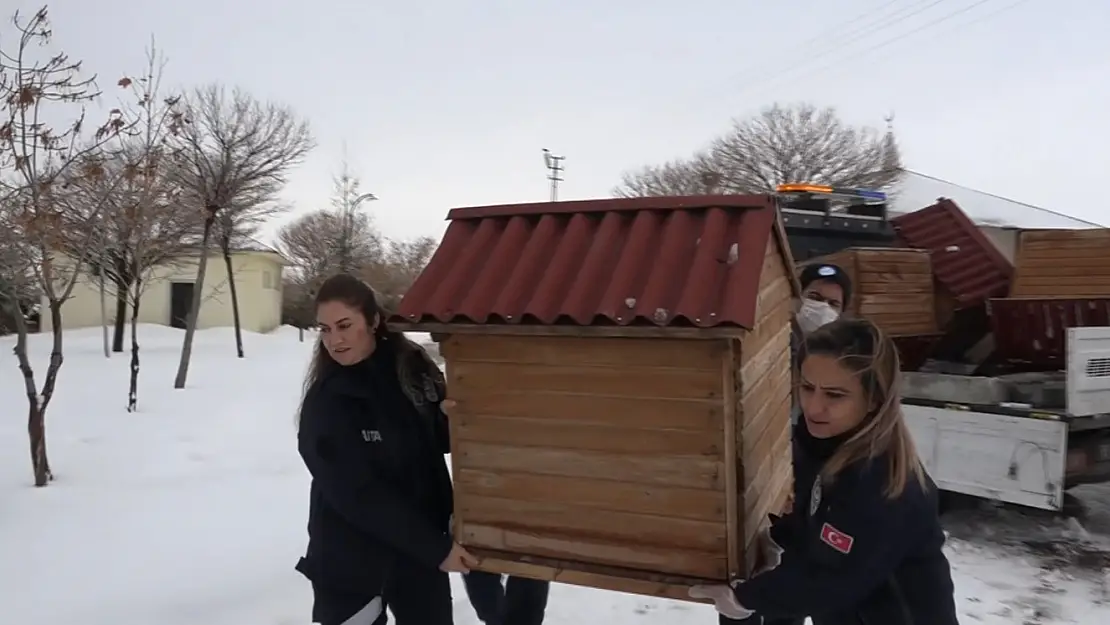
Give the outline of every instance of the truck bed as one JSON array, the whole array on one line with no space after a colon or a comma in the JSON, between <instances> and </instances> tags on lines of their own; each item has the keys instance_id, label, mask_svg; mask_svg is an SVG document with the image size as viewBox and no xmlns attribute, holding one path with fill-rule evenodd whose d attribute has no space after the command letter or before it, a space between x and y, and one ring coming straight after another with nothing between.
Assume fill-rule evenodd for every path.
<instances>
[{"instance_id":1,"label":"truck bed","mask_svg":"<svg viewBox=\"0 0 1110 625\"><path fill-rule=\"evenodd\" d=\"M1049 510L1061 510L1066 482L1066 468L1069 441L1068 420L1059 415L1042 413L1035 415L989 405L989 412L977 410L972 406L926 400L907 399L902 402L904 415L923 463L941 490Z\"/></svg>"},{"instance_id":2,"label":"truck bed","mask_svg":"<svg viewBox=\"0 0 1110 625\"><path fill-rule=\"evenodd\" d=\"M904 373L903 396L908 399L980 406L999 406L1019 409L1023 407L1048 413L1064 414L1066 405L1066 374L1062 372L1020 374L992 377L965 375L954 373L920 371Z\"/></svg>"}]
</instances>

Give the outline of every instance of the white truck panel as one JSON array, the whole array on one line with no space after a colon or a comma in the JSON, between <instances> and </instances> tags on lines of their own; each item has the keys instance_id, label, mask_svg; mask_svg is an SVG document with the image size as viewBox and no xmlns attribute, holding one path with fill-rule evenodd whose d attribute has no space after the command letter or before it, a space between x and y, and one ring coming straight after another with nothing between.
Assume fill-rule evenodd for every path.
<instances>
[{"instance_id":1,"label":"white truck panel","mask_svg":"<svg viewBox=\"0 0 1110 625\"><path fill-rule=\"evenodd\" d=\"M1048 510L1061 510L1063 502L1068 433L1067 421L1030 417L1019 417L957 409L903 404L903 412L918 451L928 471L941 490Z\"/></svg>"},{"instance_id":2,"label":"white truck panel","mask_svg":"<svg viewBox=\"0 0 1110 625\"><path fill-rule=\"evenodd\" d=\"M1073 327L1067 329L1066 408L1067 413L1074 416L1086 416L1110 413L1110 327Z\"/></svg>"}]
</instances>

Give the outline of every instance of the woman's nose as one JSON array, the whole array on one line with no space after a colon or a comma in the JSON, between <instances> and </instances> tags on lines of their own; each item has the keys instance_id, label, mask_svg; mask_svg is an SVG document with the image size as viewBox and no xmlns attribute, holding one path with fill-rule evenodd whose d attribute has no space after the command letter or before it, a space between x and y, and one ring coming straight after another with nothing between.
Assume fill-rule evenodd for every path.
<instances>
[{"instance_id":1,"label":"woman's nose","mask_svg":"<svg viewBox=\"0 0 1110 625\"><path fill-rule=\"evenodd\" d=\"M815 393L813 395L805 399L802 403L803 413L813 417L819 417L824 414L826 407L826 403L820 398L819 394Z\"/></svg>"}]
</instances>

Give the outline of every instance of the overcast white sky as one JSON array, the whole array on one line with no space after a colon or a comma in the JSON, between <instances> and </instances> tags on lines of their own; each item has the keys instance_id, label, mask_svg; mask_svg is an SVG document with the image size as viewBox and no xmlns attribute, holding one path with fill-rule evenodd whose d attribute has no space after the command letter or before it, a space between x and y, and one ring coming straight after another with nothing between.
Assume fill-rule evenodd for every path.
<instances>
[{"instance_id":1,"label":"overcast white sky","mask_svg":"<svg viewBox=\"0 0 1110 625\"><path fill-rule=\"evenodd\" d=\"M179 86L217 81L289 104L310 121L320 146L294 175L286 196L301 212L325 205L346 144L352 169L381 200L369 205L384 233L396 237L442 234L446 211L455 206L546 200L548 191L540 148L567 156L562 199L607 196L624 169L687 154L727 128L731 119L775 102L807 101L837 107L848 121L878 125L892 111L907 167L954 182L1105 223L1107 198L1098 189L1110 169L1110 67L1110 3L1091 0L782 0L773 3L750 0L425 0L421 1L261 0L57 0L49 3L55 26L55 43L112 84L121 75L140 72L151 33L170 60L166 81ZM32 11L43 3L15 0L14 6ZM870 13L853 27L842 24Z\"/></svg>"}]
</instances>

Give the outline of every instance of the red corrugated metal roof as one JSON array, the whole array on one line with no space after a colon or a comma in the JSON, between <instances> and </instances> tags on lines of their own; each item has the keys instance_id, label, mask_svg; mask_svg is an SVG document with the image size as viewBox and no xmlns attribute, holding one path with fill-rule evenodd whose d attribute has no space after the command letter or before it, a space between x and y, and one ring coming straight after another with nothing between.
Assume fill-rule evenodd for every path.
<instances>
[{"instance_id":1,"label":"red corrugated metal roof","mask_svg":"<svg viewBox=\"0 0 1110 625\"><path fill-rule=\"evenodd\" d=\"M453 209L447 217L451 221L440 247L403 299L391 321L413 323L565 325L636 325L708 327L753 325L758 287L768 239L777 231L777 213L772 195L614 199Z\"/></svg>"},{"instance_id":2,"label":"red corrugated metal roof","mask_svg":"<svg viewBox=\"0 0 1110 625\"><path fill-rule=\"evenodd\" d=\"M908 246L930 250L934 276L956 299L961 308L981 304L991 297L1003 297L1007 294L1013 270L1012 265L954 202L947 199L941 199L934 205L893 218L891 222L901 240Z\"/></svg>"}]
</instances>

